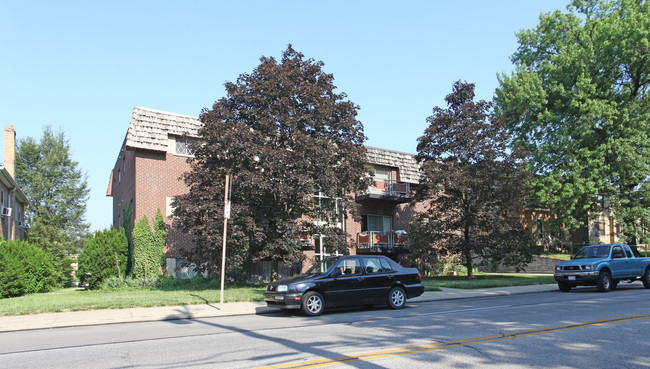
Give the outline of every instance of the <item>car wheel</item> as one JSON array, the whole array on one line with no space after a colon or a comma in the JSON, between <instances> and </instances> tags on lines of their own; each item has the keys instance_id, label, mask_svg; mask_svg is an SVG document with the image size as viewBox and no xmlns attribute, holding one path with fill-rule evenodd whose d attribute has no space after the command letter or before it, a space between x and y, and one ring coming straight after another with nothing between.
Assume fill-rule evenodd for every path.
<instances>
[{"instance_id":1,"label":"car wheel","mask_svg":"<svg viewBox=\"0 0 650 369\"><path fill-rule=\"evenodd\" d=\"M394 287L389 291L388 302L389 306L393 309L400 309L404 307L406 302L406 296L404 290L400 287Z\"/></svg>"},{"instance_id":2,"label":"car wheel","mask_svg":"<svg viewBox=\"0 0 650 369\"><path fill-rule=\"evenodd\" d=\"M597 287L600 292L607 292L611 290L612 286L612 281L611 276L609 272L605 271L606 272L600 272L597 282Z\"/></svg>"},{"instance_id":3,"label":"car wheel","mask_svg":"<svg viewBox=\"0 0 650 369\"><path fill-rule=\"evenodd\" d=\"M321 294L315 291L310 291L303 296L302 301L302 309L305 314L311 316L316 316L322 314L324 307L324 300Z\"/></svg>"},{"instance_id":4,"label":"car wheel","mask_svg":"<svg viewBox=\"0 0 650 369\"><path fill-rule=\"evenodd\" d=\"M570 291L572 287L568 284L564 282L558 282L558 286L560 291L565 292L570 292Z\"/></svg>"},{"instance_id":5,"label":"car wheel","mask_svg":"<svg viewBox=\"0 0 650 369\"><path fill-rule=\"evenodd\" d=\"M644 286L646 289L650 289L650 268L647 268L642 278L642 282Z\"/></svg>"}]
</instances>

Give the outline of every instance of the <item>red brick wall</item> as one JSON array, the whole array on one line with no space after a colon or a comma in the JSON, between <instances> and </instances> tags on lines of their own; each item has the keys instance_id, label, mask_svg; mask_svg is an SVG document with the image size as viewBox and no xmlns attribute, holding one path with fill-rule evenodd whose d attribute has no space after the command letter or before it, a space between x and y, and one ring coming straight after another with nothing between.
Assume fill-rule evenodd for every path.
<instances>
[{"instance_id":1,"label":"red brick wall","mask_svg":"<svg viewBox=\"0 0 650 369\"><path fill-rule=\"evenodd\" d=\"M179 257L178 252L181 248L191 247L191 237L172 226L173 219L166 217L167 197L173 197L187 193L188 189L180 177L191 168L185 157L158 151L138 150L127 150L123 146L112 173L112 180L110 192L113 198L113 227L122 228L124 207L133 200L132 211L132 225L144 215L146 215L151 225L158 209L162 212L165 222L167 232L165 253L167 257Z\"/></svg>"},{"instance_id":2,"label":"red brick wall","mask_svg":"<svg viewBox=\"0 0 650 369\"><path fill-rule=\"evenodd\" d=\"M135 153L130 150L126 150L123 144L114 167L111 177L112 177L109 192L113 199L113 218L112 223L114 227L118 229L122 227L123 221L123 214L125 206L130 202L135 200L135 183L136 179L135 166Z\"/></svg>"},{"instance_id":3,"label":"red brick wall","mask_svg":"<svg viewBox=\"0 0 650 369\"><path fill-rule=\"evenodd\" d=\"M173 219L166 216L167 202L167 197L173 197L187 193L188 189L182 179L182 175L191 169L186 157L167 153L151 151L137 151L135 161L137 178L135 185L135 193L137 200L135 206L134 219L138 220L146 214L151 224L159 208L164 217L167 230L166 245L165 251L167 257L179 257L178 253L181 248L190 246L191 238L172 226Z\"/></svg>"}]
</instances>

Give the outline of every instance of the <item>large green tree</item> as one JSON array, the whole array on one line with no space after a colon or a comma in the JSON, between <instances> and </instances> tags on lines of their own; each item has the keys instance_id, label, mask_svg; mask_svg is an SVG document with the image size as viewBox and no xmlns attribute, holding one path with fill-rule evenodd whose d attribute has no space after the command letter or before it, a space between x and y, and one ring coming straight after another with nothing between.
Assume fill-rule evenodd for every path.
<instances>
[{"instance_id":1,"label":"large green tree","mask_svg":"<svg viewBox=\"0 0 650 369\"><path fill-rule=\"evenodd\" d=\"M25 218L26 228L26 238L29 242L42 248L60 260L65 256L78 253L89 226L85 219L86 204L89 192L86 176L79 168L77 162L71 159L71 147L63 132L53 133L50 127L45 127L40 142L30 137L20 140L17 145L16 170L16 181L29 200Z\"/></svg>"},{"instance_id":2,"label":"large green tree","mask_svg":"<svg viewBox=\"0 0 650 369\"><path fill-rule=\"evenodd\" d=\"M519 220L525 202L526 182L527 175L519 151L508 149L509 138L501 117L492 115L492 104L482 100L475 102L474 84L459 81L453 84L453 92L446 96L447 108L434 107L432 116L426 119L429 125L418 140L417 159L421 166L422 174L415 196L415 200L427 204L427 211L419 216L418 227L412 232L414 247L423 248L422 255L432 248L461 255L471 279L475 258L508 266L523 267L532 259L532 239L529 233L525 232Z\"/></svg>"},{"instance_id":3,"label":"large green tree","mask_svg":"<svg viewBox=\"0 0 650 369\"><path fill-rule=\"evenodd\" d=\"M650 175L650 8L648 1L632 0L574 0L567 6L568 12L557 11L541 15L537 28L518 32L519 48L512 58L517 70L500 76L495 101L517 143L523 145L530 153L529 164L535 176L534 189L537 201L552 211L555 230L572 231L587 224L590 215L602 211L599 196L610 198L612 212L618 222L624 225L625 238L633 243L641 231L639 220L649 218L647 186L642 186Z\"/></svg>"},{"instance_id":4,"label":"large green tree","mask_svg":"<svg viewBox=\"0 0 650 369\"><path fill-rule=\"evenodd\" d=\"M235 83L226 83L227 95L201 114L200 144L195 145L195 158L191 160L192 170L185 177L190 193L176 199L176 215L185 230L194 235L197 245L185 256L199 265L217 271L220 266L224 209L224 179L226 174L232 175L231 199L232 205L228 239L228 271L235 271L251 259L268 258L281 262L297 262L300 258L300 235L318 232L326 235L330 251L345 250L346 241L344 232L338 227L317 227L310 219L340 219L340 209L350 209L350 194L364 186L365 138L362 125L356 118L358 107L335 89L333 76L322 71L323 63L308 59L289 45L278 62L274 57L262 57L260 65L250 73L240 75ZM318 192L337 200L314 206L313 195Z\"/></svg>"}]
</instances>

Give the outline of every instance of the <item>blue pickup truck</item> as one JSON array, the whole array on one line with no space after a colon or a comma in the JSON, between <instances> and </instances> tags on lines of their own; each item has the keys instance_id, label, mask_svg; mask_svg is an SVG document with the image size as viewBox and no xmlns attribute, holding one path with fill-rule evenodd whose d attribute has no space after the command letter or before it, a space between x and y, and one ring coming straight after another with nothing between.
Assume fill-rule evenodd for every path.
<instances>
[{"instance_id":1,"label":"blue pickup truck","mask_svg":"<svg viewBox=\"0 0 650 369\"><path fill-rule=\"evenodd\" d=\"M645 288L650 288L650 257L640 257L638 251L625 244L604 244L598 245L583 246L569 261L558 263L555 268L554 277L558 284L559 289L563 292L569 292L572 287L584 285L595 285L602 292L607 292L615 288L620 281L632 282L640 279Z\"/></svg>"}]
</instances>

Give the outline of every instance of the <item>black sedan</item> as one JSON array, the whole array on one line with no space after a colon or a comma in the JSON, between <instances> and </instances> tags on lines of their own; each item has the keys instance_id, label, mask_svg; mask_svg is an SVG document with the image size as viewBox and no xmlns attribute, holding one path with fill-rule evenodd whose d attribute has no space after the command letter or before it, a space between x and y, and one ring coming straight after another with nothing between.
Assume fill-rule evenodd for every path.
<instances>
[{"instance_id":1,"label":"black sedan","mask_svg":"<svg viewBox=\"0 0 650 369\"><path fill-rule=\"evenodd\" d=\"M317 263L304 274L279 280L269 284L263 298L269 307L275 307L283 309L302 309L305 314L312 316L320 315L327 308L380 304L387 304L394 309L404 308L407 299L419 296L424 292L424 287L421 282L421 276L417 268L407 268L403 267L388 257L377 255L357 255L355 256L343 256L328 258Z\"/></svg>"}]
</instances>

